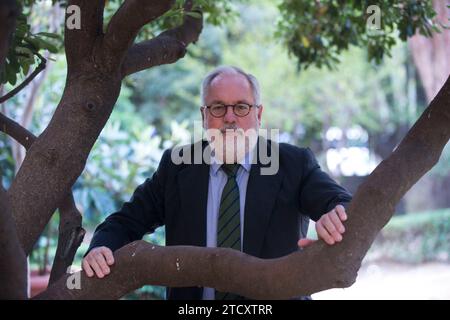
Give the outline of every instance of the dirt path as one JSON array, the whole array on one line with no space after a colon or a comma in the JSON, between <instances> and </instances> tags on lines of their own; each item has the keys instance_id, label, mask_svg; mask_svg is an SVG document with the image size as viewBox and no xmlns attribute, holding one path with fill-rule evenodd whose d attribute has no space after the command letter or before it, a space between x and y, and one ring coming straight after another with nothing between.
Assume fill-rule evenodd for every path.
<instances>
[{"instance_id":1,"label":"dirt path","mask_svg":"<svg viewBox=\"0 0 450 320\"><path fill-rule=\"evenodd\" d=\"M395 299L450 299L450 264L440 263L431 263L416 265L408 265L382 262L380 263L372 263L363 265L359 272L358 277L355 283L352 287L345 289L333 289L320 292L312 295L313 299L318 300L343 300L354 299L358 300L375 299Z\"/></svg>"}]
</instances>

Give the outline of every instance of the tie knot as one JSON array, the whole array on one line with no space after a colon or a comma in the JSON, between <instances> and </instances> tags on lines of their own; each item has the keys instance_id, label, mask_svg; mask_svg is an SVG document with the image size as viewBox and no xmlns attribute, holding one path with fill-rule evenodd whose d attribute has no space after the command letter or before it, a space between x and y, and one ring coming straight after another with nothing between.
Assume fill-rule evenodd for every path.
<instances>
[{"instance_id":1,"label":"tie knot","mask_svg":"<svg viewBox=\"0 0 450 320\"><path fill-rule=\"evenodd\" d=\"M239 164L223 164L222 166L222 170L226 173L229 178L234 177L235 177L239 168Z\"/></svg>"}]
</instances>

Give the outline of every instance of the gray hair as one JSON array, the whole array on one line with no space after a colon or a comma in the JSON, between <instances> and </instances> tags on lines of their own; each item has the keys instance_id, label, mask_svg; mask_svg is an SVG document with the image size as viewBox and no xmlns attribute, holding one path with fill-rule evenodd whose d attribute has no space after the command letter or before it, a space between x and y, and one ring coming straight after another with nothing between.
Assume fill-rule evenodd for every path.
<instances>
[{"instance_id":1,"label":"gray hair","mask_svg":"<svg viewBox=\"0 0 450 320\"><path fill-rule=\"evenodd\" d=\"M202 105L205 105L205 99L209 88L212 82L215 78L221 74L240 74L244 76L248 81L252 89L255 105L261 105L260 88L259 83L255 76L251 75L252 74L247 73L240 68L233 66L219 66L206 75L202 82L201 89L201 99Z\"/></svg>"}]
</instances>

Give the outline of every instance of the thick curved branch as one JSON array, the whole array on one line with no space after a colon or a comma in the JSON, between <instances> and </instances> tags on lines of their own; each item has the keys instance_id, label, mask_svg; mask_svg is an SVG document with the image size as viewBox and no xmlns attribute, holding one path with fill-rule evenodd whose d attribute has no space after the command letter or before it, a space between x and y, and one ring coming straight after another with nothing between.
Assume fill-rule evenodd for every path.
<instances>
[{"instance_id":1,"label":"thick curved branch","mask_svg":"<svg viewBox=\"0 0 450 320\"><path fill-rule=\"evenodd\" d=\"M312 270L302 267L313 263L313 257L326 245L317 245L307 253L296 253L277 259L265 260L253 257L235 250L219 248L206 248L186 246L161 247L141 241L136 241L120 249L115 252L115 263L110 274L105 279L89 278L82 272L61 278L55 285L49 287L47 291L35 298L38 299L118 299L125 294L146 284L163 285L174 287L197 286L203 286L214 287L222 291L233 292L256 299L273 298L283 299L302 294L310 294L320 287L320 283L334 282L334 285L343 284L344 280L337 282L331 278L336 278L336 273L339 269L329 264L323 269L324 275L320 281L312 280L309 276ZM73 290L67 289L67 283L71 281L70 277L80 279L80 289ZM344 285L350 286L351 282Z\"/></svg>"},{"instance_id":2,"label":"thick curved branch","mask_svg":"<svg viewBox=\"0 0 450 320\"><path fill-rule=\"evenodd\" d=\"M142 27L161 16L171 8L174 3L172 0L126 0L114 15L109 24L105 33L104 44L107 50L112 52L121 61L126 52L133 42L137 34Z\"/></svg>"},{"instance_id":3,"label":"thick curved branch","mask_svg":"<svg viewBox=\"0 0 450 320\"><path fill-rule=\"evenodd\" d=\"M32 81L39 73L45 69L46 65L46 59L44 58L40 55L38 55L41 60L41 61L34 71L18 86L9 92L5 95L1 97L0 98L0 103L2 103L11 98L18 93Z\"/></svg>"},{"instance_id":4,"label":"thick curved branch","mask_svg":"<svg viewBox=\"0 0 450 320\"><path fill-rule=\"evenodd\" d=\"M197 12L201 18L197 18L187 15L185 15L183 24L173 29L165 31L160 34L156 37L152 39L135 44L129 49L122 67L122 73L123 77L154 66L165 64L169 64L177 61L185 55L187 46L191 43L196 42L202 30L203 24L201 16L201 12Z\"/></svg>"},{"instance_id":5,"label":"thick curved branch","mask_svg":"<svg viewBox=\"0 0 450 320\"><path fill-rule=\"evenodd\" d=\"M443 149L450 137L450 76L441 90L393 153L381 163L359 188L348 208L348 219L346 223L346 233L343 241L333 246L318 242L303 250L278 259L263 260L229 249L206 248L182 246L160 247L140 241L132 243L114 252L116 263L111 272L105 279L87 278L82 272L62 278L37 298L43 299L110 299L117 298L145 284L161 285L174 287L185 286L200 286L215 287L221 291L232 292L251 298L262 299L287 298L299 295L306 295L332 288L340 288L350 286L355 280L363 258L379 232L393 215L396 204L412 185L437 163ZM81 281L81 289L69 290L65 284L78 277Z\"/></svg>"},{"instance_id":6,"label":"thick curved branch","mask_svg":"<svg viewBox=\"0 0 450 320\"><path fill-rule=\"evenodd\" d=\"M82 59L90 56L97 40L103 33L103 15L105 0L70 0L66 9L65 26L65 50L69 68ZM79 28L77 28L77 22L80 22Z\"/></svg>"}]
</instances>

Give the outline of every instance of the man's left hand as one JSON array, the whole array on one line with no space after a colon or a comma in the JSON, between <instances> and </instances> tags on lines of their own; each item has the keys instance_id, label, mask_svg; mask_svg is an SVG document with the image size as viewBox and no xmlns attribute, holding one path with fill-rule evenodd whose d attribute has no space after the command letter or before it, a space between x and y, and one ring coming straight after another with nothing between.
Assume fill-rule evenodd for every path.
<instances>
[{"instance_id":1,"label":"man's left hand","mask_svg":"<svg viewBox=\"0 0 450 320\"><path fill-rule=\"evenodd\" d=\"M345 228L342 222L347 220L345 209L342 205L337 205L334 209L329 212L325 214L316 222L315 226L318 237L326 242L327 244L332 245L343 240L342 234L345 232ZM311 244L317 240L307 239L309 238L303 238L298 241L298 246L302 248L307 246Z\"/></svg>"}]
</instances>

